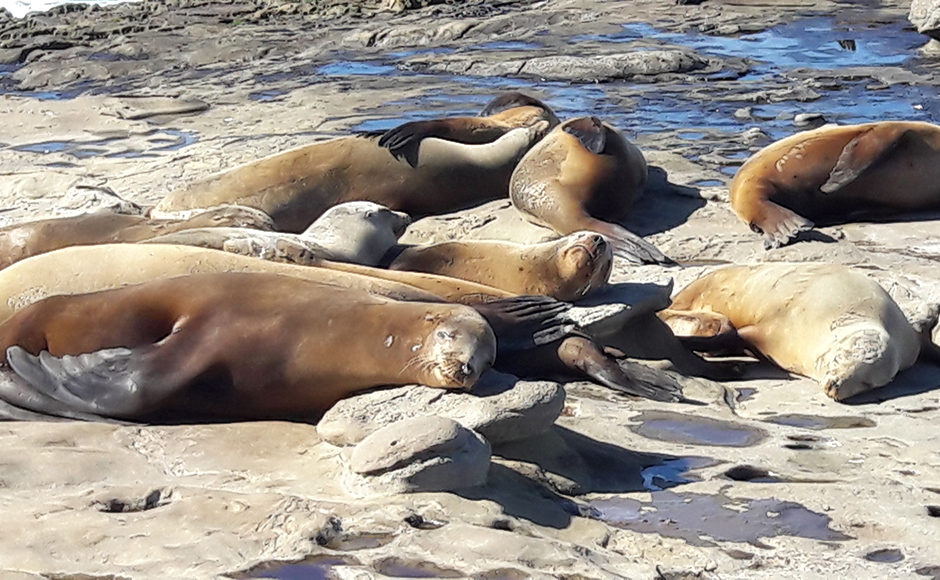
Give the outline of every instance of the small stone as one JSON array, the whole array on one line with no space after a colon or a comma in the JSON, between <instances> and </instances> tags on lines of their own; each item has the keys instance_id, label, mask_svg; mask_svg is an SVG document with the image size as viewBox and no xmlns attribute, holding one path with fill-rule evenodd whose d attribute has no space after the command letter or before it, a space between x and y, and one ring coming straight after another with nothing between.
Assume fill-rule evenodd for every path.
<instances>
[{"instance_id":1,"label":"small stone","mask_svg":"<svg viewBox=\"0 0 940 580\"><path fill-rule=\"evenodd\" d=\"M481 485L485 483L489 468L491 453L490 445L482 436L450 419L439 417L418 417L398 422L374 432L359 443L349 457L350 472L345 483L352 493L363 494L448 491Z\"/></svg>"},{"instance_id":2,"label":"small stone","mask_svg":"<svg viewBox=\"0 0 940 580\"><path fill-rule=\"evenodd\" d=\"M744 107L736 110L733 115L736 119L743 120L749 120L753 118L753 107Z\"/></svg>"},{"instance_id":3,"label":"small stone","mask_svg":"<svg viewBox=\"0 0 940 580\"><path fill-rule=\"evenodd\" d=\"M819 113L801 113L794 116L793 121L794 124L801 127L814 126L820 126L826 123L826 121L823 115Z\"/></svg>"},{"instance_id":4,"label":"small stone","mask_svg":"<svg viewBox=\"0 0 940 580\"><path fill-rule=\"evenodd\" d=\"M912 0L908 18L915 26L918 32L928 35L935 39L940 39L940 1L936 0Z\"/></svg>"},{"instance_id":5,"label":"small stone","mask_svg":"<svg viewBox=\"0 0 940 580\"><path fill-rule=\"evenodd\" d=\"M770 137L758 127L751 127L740 134L740 140L745 143L751 144L763 141L770 141Z\"/></svg>"},{"instance_id":6,"label":"small stone","mask_svg":"<svg viewBox=\"0 0 940 580\"><path fill-rule=\"evenodd\" d=\"M559 384L547 381L523 381L513 376L490 370L485 373L470 393L444 390L416 385L375 391L350 397L337 403L320 420L317 427L318 433L323 440L334 445L343 446L356 444L378 429L409 418L425 416L446 417L480 433L493 443L529 438L544 432L551 428L564 406L565 392Z\"/></svg>"}]
</instances>

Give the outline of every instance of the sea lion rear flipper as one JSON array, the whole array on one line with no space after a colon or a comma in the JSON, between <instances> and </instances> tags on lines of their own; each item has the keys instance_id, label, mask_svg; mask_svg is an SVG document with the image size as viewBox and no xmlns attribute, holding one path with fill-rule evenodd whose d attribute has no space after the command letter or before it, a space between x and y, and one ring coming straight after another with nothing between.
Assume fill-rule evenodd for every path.
<instances>
[{"instance_id":1,"label":"sea lion rear flipper","mask_svg":"<svg viewBox=\"0 0 940 580\"><path fill-rule=\"evenodd\" d=\"M761 217L759 223L756 221L751 224L751 229L757 233L764 233L764 246L766 250L778 248L786 244L800 232L812 229L815 225L812 221L784 207L770 201L764 201L761 208Z\"/></svg>"},{"instance_id":2,"label":"sea lion rear flipper","mask_svg":"<svg viewBox=\"0 0 940 580\"><path fill-rule=\"evenodd\" d=\"M576 324L563 315L572 305L545 296L521 296L472 305L487 321L492 327L497 338L497 345L499 353L526 350L558 340L574 329Z\"/></svg>"},{"instance_id":3,"label":"sea lion rear flipper","mask_svg":"<svg viewBox=\"0 0 940 580\"><path fill-rule=\"evenodd\" d=\"M851 140L843 149L826 182L820 186L820 191L824 193L833 193L852 182L867 169L883 159L899 146L902 139L909 135L913 135L913 131L887 126L875 126L866 129Z\"/></svg>"},{"instance_id":4,"label":"sea lion rear flipper","mask_svg":"<svg viewBox=\"0 0 940 580\"><path fill-rule=\"evenodd\" d=\"M146 366L144 358L154 348L150 346L135 349L112 348L79 355L56 357L44 350L36 357L15 344L7 349L7 360L10 367L42 397L53 400L70 412L98 415L106 417L129 417L141 411L144 404L153 404L159 400L159 391L168 391L153 383L155 378L144 370ZM58 407L52 414L64 416ZM45 411L45 406L41 403L39 410Z\"/></svg>"},{"instance_id":5,"label":"sea lion rear flipper","mask_svg":"<svg viewBox=\"0 0 940 580\"><path fill-rule=\"evenodd\" d=\"M568 368L582 372L595 382L622 393L665 402L682 402L687 400L682 396L682 386L664 372L622 359L617 359L607 354L591 340L584 336L570 336L558 348L559 357Z\"/></svg>"},{"instance_id":6,"label":"sea lion rear flipper","mask_svg":"<svg viewBox=\"0 0 940 580\"><path fill-rule=\"evenodd\" d=\"M46 420L52 417L93 421L102 420L97 416L75 411L67 405L48 396L39 391L10 369L1 369L0 374L0 420Z\"/></svg>"}]
</instances>

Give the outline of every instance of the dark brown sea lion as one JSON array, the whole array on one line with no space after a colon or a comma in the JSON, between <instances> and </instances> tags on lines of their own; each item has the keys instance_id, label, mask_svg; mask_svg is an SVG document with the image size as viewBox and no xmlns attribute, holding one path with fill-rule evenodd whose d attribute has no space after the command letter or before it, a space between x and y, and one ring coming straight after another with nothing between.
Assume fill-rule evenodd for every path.
<instances>
[{"instance_id":1,"label":"dark brown sea lion","mask_svg":"<svg viewBox=\"0 0 940 580\"><path fill-rule=\"evenodd\" d=\"M135 242L189 229L212 227L242 227L268 231L274 227L269 216L253 208L232 206L225 206L198 213L187 219L152 219L141 216L102 211L80 215L42 220L11 225L0 229L0 268L5 268L16 262L32 256L70 246L123 242Z\"/></svg>"},{"instance_id":2,"label":"dark brown sea lion","mask_svg":"<svg viewBox=\"0 0 940 580\"><path fill-rule=\"evenodd\" d=\"M737 172L730 189L731 204L735 212L753 231L764 235L765 248L773 248L785 244L800 232L814 227L815 223L843 223L854 219L909 211L940 208L940 126L920 122L879 122L861 125L827 126L797 134L771 144L749 158Z\"/></svg>"},{"instance_id":3,"label":"dark brown sea lion","mask_svg":"<svg viewBox=\"0 0 940 580\"><path fill-rule=\"evenodd\" d=\"M406 248L389 265L390 269L431 273L465 279L519 294L546 295L564 301L578 300L607 283L612 267L612 252L605 238L593 232L577 232L555 241L527 245L493 241L449 242Z\"/></svg>"},{"instance_id":4,"label":"dark brown sea lion","mask_svg":"<svg viewBox=\"0 0 940 580\"><path fill-rule=\"evenodd\" d=\"M32 388L27 390L11 388L5 381L0 396L12 405L53 415L74 412L124 420L183 419L193 420L314 419L340 399L362 390L387 385L421 384L433 387L467 389L496 359L496 336L484 317L470 307L455 304L394 301L359 290L340 288L273 274L222 273L184 276L95 293L57 296L34 303L0 325L0 353L6 353L5 360Z\"/></svg>"},{"instance_id":5,"label":"dark brown sea lion","mask_svg":"<svg viewBox=\"0 0 940 580\"><path fill-rule=\"evenodd\" d=\"M507 195L510 176L520 158L547 130L549 123L542 121L531 127L514 129L491 143L470 145L434 138L421 139L415 166L397 158L387 149L378 145L376 137L364 136L343 137L300 147L239 166L181 188L167 195L150 213L156 217L183 216L192 211L219 205L234 204L255 207L272 216L277 230L296 233L302 232L329 208L348 201L371 201L415 217L444 213Z\"/></svg>"},{"instance_id":6,"label":"dark brown sea lion","mask_svg":"<svg viewBox=\"0 0 940 580\"><path fill-rule=\"evenodd\" d=\"M519 92L508 92L500 95L490 102L477 117L454 117L408 122L387 131L379 139L378 144L388 149L397 157L405 157L413 166L417 157L418 147L423 139L433 137L466 144L480 144L494 141L511 130L523 127L531 127L543 121L548 123L548 129L555 127L560 122L549 106L539 100Z\"/></svg>"},{"instance_id":7,"label":"dark brown sea lion","mask_svg":"<svg viewBox=\"0 0 940 580\"><path fill-rule=\"evenodd\" d=\"M603 234L612 243L615 255L634 263L674 264L651 244L612 221L625 220L635 200L642 193L647 177L647 164L640 150L624 138L617 130L594 117L581 117L564 122L553 130L527 153L519 163L510 181L510 196L513 204L527 220L565 235L578 231L587 230Z\"/></svg>"}]
</instances>

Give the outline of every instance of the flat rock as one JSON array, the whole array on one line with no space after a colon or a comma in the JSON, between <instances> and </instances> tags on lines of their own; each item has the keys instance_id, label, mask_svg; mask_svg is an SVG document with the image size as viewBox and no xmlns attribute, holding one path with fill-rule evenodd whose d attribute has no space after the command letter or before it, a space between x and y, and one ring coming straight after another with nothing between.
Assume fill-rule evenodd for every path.
<instances>
[{"instance_id":1,"label":"flat rock","mask_svg":"<svg viewBox=\"0 0 940 580\"><path fill-rule=\"evenodd\" d=\"M592 293L584 299L577 302L566 314L582 328L593 334L602 334L620 329L634 317L652 313L668 307L671 302L670 295L674 284L638 283L627 282L610 284Z\"/></svg>"},{"instance_id":2,"label":"flat rock","mask_svg":"<svg viewBox=\"0 0 940 580\"><path fill-rule=\"evenodd\" d=\"M410 386L376 391L344 399L332 407L317 424L318 433L325 441L338 446L355 445L377 430L408 418L433 416L449 418L468 428L479 432L490 441L496 443L528 438L547 431L562 411L565 397L563 388L556 383L545 381L522 381L513 376L489 370L469 394L421 386Z\"/></svg>"},{"instance_id":3,"label":"flat rock","mask_svg":"<svg viewBox=\"0 0 940 580\"><path fill-rule=\"evenodd\" d=\"M356 494L450 491L485 484L488 473L491 453L490 445L482 436L452 420L443 417L423 416L400 421L376 431L361 441L352 451L349 461L350 472L346 479L347 489Z\"/></svg>"}]
</instances>

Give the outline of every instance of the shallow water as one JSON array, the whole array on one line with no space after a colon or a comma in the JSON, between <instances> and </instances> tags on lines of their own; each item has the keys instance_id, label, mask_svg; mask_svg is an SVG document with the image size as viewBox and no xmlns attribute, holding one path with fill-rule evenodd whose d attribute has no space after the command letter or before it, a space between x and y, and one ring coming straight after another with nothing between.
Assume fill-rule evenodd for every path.
<instances>
[{"instance_id":1,"label":"shallow water","mask_svg":"<svg viewBox=\"0 0 940 580\"><path fill-rule=\"evenodd\" d=\"M645 411L631 419L640 423L630 426L631 431L648 438L676 443L709 446L744 447L756 445L767 437L767 433L760 429L741 424L704 417L664 411Z\"/></svg>"}]
</instances>

